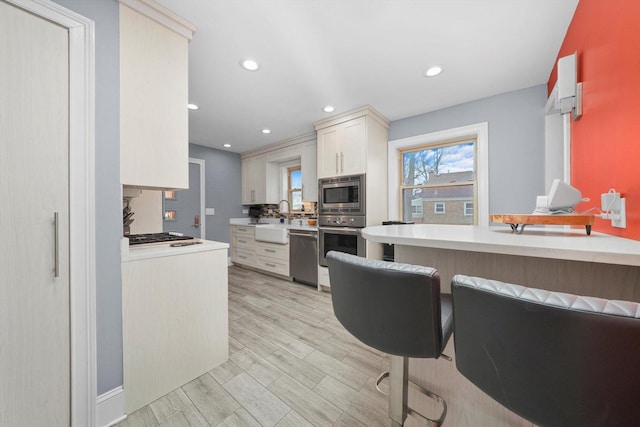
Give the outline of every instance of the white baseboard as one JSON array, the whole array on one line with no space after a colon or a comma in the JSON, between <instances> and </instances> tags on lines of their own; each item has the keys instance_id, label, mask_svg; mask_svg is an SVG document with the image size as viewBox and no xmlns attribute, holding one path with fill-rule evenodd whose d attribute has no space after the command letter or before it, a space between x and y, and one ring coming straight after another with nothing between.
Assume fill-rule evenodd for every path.
<instances>
[{"instance_id":1,"label":"white baseboard","mask_svg":"<svg viewBox=\"0 0 640 427\"><path fill-rule=\"evenodd\" d=\"M99 396L96 401L97 405L96 413L97 415L98 426L103 427L111 426L123 420L127 417L124 411L124 389L120 386L105 393Z\"/></svg>"}]
</instances>

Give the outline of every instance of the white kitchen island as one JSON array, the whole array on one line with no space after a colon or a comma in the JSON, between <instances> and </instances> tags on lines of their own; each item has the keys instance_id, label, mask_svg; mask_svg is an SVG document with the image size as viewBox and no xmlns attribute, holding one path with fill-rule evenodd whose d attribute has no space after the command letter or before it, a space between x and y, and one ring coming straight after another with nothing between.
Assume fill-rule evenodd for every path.
<instances>
[{"instance_id":1,"label":"white kitchen island","mask_svg":"<svg viewBox=\"0 0 640 427\"><path fill-rule=\"evenodd\" d=\"M228 285L227 256L229 245L224 243L201 240L199 244L181 247L170 247L168 243L141 246L123 250L122 258L123 340L125 411L129 414L212 369L228 359Z\"/></svg>"},{"instance_id":2,"label":"white kitchen island","mask_svg":"<svg viewBox=\"0 0 640 427\"><path fill-rule=\"evenodd\" d=\"M515 234L507 227L432 225L420 224L366 227L362 233L365 238L374 242L394 244L396 261L433 267L440 272L442 292L450 292L451 277L456 274L476 276L555 291L606 298L640 302L640 242L597 233L587 236L583 229L528 227L523 234ZM452 338L443 352L453 357L454 361L425 359L411 359L409 375L413 381L443 396L449 405L446 424L459 427L472 426L510 427L519 426L533 426L529 422L510 412L478 389L458 372L455 366L455 352ZM418 409L429 413L429 408L417 404ZM611 361L615 364L615 353Z\"/></svg>"}]
</instances>

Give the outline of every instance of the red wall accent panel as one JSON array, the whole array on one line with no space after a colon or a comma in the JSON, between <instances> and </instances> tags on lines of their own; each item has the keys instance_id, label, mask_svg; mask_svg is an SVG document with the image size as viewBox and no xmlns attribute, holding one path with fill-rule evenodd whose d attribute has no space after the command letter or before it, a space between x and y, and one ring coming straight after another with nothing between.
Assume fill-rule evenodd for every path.
<instances>
[{"instance_id":1,"label":"red wall accent panel","mask_svg":"<svg viewBox=\"0 0 640 427\"><path fill-rule=\"evenodd\" d=\"M627 212L627 229L612 228L609 221L597 219L593 230L640 241L640 0L580 0L560 50L558 57L566 56L574 52L578 53L578 82L583 81L583 117L571 123L571 183L592 201L578 205L578 211L594 206L600 206L600 195L613 187L626 198ZM548 87L552 89L557 77L555 66L549 78Z\"/></svg>"}]
</instances>

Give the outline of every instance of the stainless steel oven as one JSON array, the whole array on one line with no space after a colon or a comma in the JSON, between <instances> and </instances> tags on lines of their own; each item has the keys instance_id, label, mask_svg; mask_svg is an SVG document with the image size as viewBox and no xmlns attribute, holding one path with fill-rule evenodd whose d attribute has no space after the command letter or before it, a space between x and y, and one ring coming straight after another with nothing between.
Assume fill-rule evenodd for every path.
<instances>
[{"instance_id":1,"label":"stainless steel oven","mask_svg":"<svg viewBox=\"0 0 640 427\"><path fill-rule=\"evenodd\" d=\"M366 240L361 236L361 231L365 224L365 218L362 216L319 216L319 265L327 267L326 255L328 251L334 250L359 256L366 257Z\"/></svg>"},{"instance_id":2,"label":"stainless steel oven","mask_svg":"<svg viewBox=\"0 0 640 427\"><path fill-rule=\"evenodd\" d=\"M318 182L318 211L319 215L341 215L339 214L365 216L365 174L321 179Z\"/></svg>"}]
</instances>

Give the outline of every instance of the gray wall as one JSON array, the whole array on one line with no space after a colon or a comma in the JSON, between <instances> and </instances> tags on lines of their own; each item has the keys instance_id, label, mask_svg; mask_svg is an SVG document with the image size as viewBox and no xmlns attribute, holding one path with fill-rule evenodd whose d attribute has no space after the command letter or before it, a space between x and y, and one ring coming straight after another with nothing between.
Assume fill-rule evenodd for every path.
<instances>
[{"instance_id":1,"label":"gray wall","mask_svg":"<svg viewBox=\"0 0 640 427\"><path fill-rule=\"evenodd\" d=\"M493 214L506 213L530 213L535 208L536 196L545 194L544 131L544 108L547 96L546 84L495 96L472 102L391 122L389 130L389 141L448 129L488 121L489 145L489 212Z\"/></svg>"},{"instance_id":2,"label":"gray wall","mask_svg":"<svg viewBox=\"0 0 640 427\"><path fill-rule=\"evenodd\" d=\"M123 384L122 345L120 242L122 231L122 204L119 171L119 42L118 3L114 0L54 0L59 4L77 13L95 21L96 108L95 171L96 187L95 191L96 209L96 269L97 281L96 286L97 336L97 391L99 395Z\"/></svg>"},{"instance_id":3,"label":"gray wall","mask_svg":"<svg viewBox=\"0 0 640 427\"><path fill-rule=\"evenodd\" d=\"M205 160L205 198L206 208L215 208L215 215L206 217L206 239L229 243L229 218L247 216L242 214L241 195L241 157L239 153L234 153L193 144L189 144L189 157Z\"/></svg>"}]
</instances>

